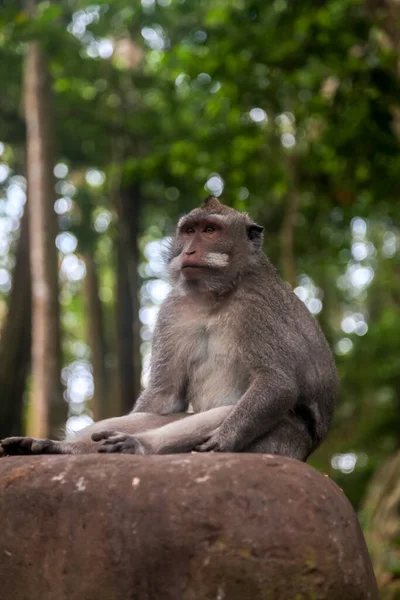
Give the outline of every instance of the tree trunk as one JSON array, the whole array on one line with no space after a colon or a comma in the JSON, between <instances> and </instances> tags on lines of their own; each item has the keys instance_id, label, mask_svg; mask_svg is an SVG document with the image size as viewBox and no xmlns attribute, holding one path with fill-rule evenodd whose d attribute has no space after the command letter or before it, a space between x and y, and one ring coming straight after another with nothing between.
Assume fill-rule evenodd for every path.
<instances>
[{"instance_id":1,"label":"tree trunk","mask_svg":"<svg viewBox=\"0 0 400 600\"><path fill-rule=\"evenodd\" d=\"M296 265L294 245L294 232L296 225L298 209L299 195L295 185L294 166L292 162L288 159L288 184L289 186L287 194L285 212L280 235L281 257L281 266L283 278L294 288L296 285Z\"/></svg>"},{"instance_id":2,"label":"tree trunk","mask_svg":"<svg viewBox=\"0 0 400 600\"><path fill-rule=\"evenodd\" d=\"M118 409L119 414L125 414L134 407L135 395L133 357L133 306L128 271L127 258L122 240L118 238L117 247L117 281L116 316L118 369L119 397L120 405Z\"/></svg>"},{"instance_id":3,"label":"tree trunk","mask_svg":"<svg viewBox=\"0 0 400 600\"><path fill-rule=\"evenodd\" d=\"M0 439L12 435L21 435L23 431L23 399L30 365L31 353L31 282L29 262L29 230L28 211L26 206L25 212L21 220L20 233L16 254L16 261L13 273L13 283L8 303L8 313L1 333L0 356Z\"/></svg>"},{"instance_id":4,"label":"tree trunk","mask_svg":"<svg viewBox=\"0 0 400 600\"><path fill-rule=\"evenodd\" d=\"M117 247L117 271L118 275L117 290L117 339L121 404L120 409L122 414L131 410L140 392L141 384L140 324L139 315L140 304L139 299L139 279L138 270L140 257L138 243L139 223L141 203L140 189L138 183L129 188L123 189L118 195L116 203L119 219L119 237Z\"/></svg>"},{"instance_id":5,"label":"tree trunk","mask_svg":"<svg viewBox=\"0 0 400 600\"><path fill-rule=\"evenodd\" d=\"M133 388L134 393L133 400L135 402L141 390L141 379L142 365L140 348L141 344L139 310L140 312L140 283L139 272L140 254L138 242L140 227L139 228L141 208L141 192L139 184L135 184L122 192L122 199L127 224L128 236L127 234L126 244L128 251L128 268L133 314L132 322L133 338L133 375L134 379Z\"/></svg>"},{"instance_id":6,"label":"tree trunk","mask_svg":"<svg viewBox=\"0 0 400 600\"><path fill-rule=\"evenodd\" d=\"M91 407L95 421L101 420L110 416L108 404L109 388L105 362L106 358L106 345L104 331L103 314L99 291L98 278L93 253L89 250L85 255L86 272L85 285L89 343L91 350L91 358L95 391L94 392L94 397L91 403Z\"/></svg>"},{"instance_id":7,"label":"tree trunk","mask_svg":"<svg viewBox=\"0 0 400 600\"><path fill-rule=\"evenodd\" d=\"M32 281L32 417L29 427L29 434L39 438L56 435L66 419L66 406L63 400L60 379L61 362L59 305L58 300L58 262L55 244L56 224L56 217L53 206L54 202L52 123L51 114L51 88L46 57L38 41L32 41L27 46L25 62L24 101L25 116L27 131L27 165L28 195L30 222L30 254ZM27 5L32 10L32 1Z\"/></svg>"},{"instance_id":8,"label":"tree trunk","mask_svg":"<svg viewBox=\"0 0 400 600\"><path fill-rule=\"evenodd\" d=\"M398 600L400 596L400 452L390 458L386 463L375 475L367 493L361 517L365 535L369 548L381 594L382 600Z\"/></svg>"}]
</instances>

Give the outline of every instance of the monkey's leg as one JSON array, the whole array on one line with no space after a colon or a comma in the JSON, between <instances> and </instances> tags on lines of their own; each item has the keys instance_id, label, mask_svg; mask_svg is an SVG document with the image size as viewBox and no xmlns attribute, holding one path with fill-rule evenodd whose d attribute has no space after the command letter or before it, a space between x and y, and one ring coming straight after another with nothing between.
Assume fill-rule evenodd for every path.
<instances>
[{"instance_id":1,"label":"monkey's leg","mask_svg":"<svg viewBox=\"0 0 400 600\"><path fill-rule=\"evenodd\" d=\"M92 434L109 429L107 430L124 432L133 434L145 431L154 428L161 427L167 423L187 417L187 413L177 413L170 415L161 415L150 413L132 413L122 417L107 419L96 423L75 434L67 435L66 439L61 441L46 439L40 439L28 437L14 437L6 438L0 441L0 456L5 455L59 454L79 454L96 453L99 448L99 444L92 440Z\"/></svg>"},{"instance_id":2,"label":"monkey's leg","mask_svg":"<svg viewBox=\"0 0 400 600\"><path fill-rule=\"evenodd\" d=\"M305 422L294 415L285 418L281 421L270 431L265 435L252 442L249 446L244 448L242 452L274 454L294 458L305 462L313 450L313 440L309 430Z\"/></svg>"},{"instance_id":3,"label":"monkey's leg","mask_svg":"<svg viewBox=\"0 0 400 600\"><path fill-rule=\"evenodd\" d=\"M217 429L234 407L230 405L216 408L186 416L186 418L165 425L161 427L152 429L136 435L120 433L114 434L108 431L94 433L92 437L97 441L106 440L99 448L99 452L116 452L138 454L166 454L190 452L198 445L204 442Z\"/></svg>"}]
</instances>

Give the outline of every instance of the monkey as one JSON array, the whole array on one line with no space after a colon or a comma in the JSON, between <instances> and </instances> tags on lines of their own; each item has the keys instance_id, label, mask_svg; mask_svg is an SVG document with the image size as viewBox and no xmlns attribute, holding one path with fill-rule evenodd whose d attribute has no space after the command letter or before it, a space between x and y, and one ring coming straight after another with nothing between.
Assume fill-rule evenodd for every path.
<instances>
[{"instance_id":1,"label":"monkey","mask_svg":"<svg viewBox=\"0 0 400 600\"><path fill-rule=\"evenodd\" d=\"M327 436L339 390L339 381L331 350L316 320L287 283L283 282L263 250L264 230L248 215L225 205L216 197L210 196L197 208L180 218L166 254L171 290L160 308L153 339L149 382L129 415L98 422L62 441L17 437L1 440L0 450L3 454L78 453L98 452L102 453L163 454L186 452L254 452L283 455L305 462Z\"/></svg>"}]
</instances>

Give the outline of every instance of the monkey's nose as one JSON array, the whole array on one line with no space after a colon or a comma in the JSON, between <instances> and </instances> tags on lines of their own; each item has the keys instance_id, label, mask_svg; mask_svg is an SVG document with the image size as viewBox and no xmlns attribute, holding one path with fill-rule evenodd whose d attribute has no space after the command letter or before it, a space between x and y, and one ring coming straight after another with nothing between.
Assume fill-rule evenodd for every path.
<instances>
[{"instance_id":1,"label":"monkey's nose","mask_svg":"<svg viewBox=\"0 0 400 600\"><path fill-rule=\"evenodd\" d=\"M188 250L184 253L186 253L186 255L192 255L196 253L196 250Z\"/></svg>"}]
</instances>

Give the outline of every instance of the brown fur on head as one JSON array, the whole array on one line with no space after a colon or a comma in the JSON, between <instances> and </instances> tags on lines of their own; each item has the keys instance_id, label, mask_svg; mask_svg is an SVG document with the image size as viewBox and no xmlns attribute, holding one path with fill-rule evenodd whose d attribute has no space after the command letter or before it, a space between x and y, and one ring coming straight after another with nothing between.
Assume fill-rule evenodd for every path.
<instances>
[{"instance_id":1,"label":"brown fur on head","mask_svg":"<svg viewBox=\"0 0 400 600\"><path fill-rule=\"evenodd\" d=\"M235 210L222 204L218 198L214 196L210 195L205 200L202 208L208 212L215 214L227 214Z\"/></svg>"},{"instance_id":2,"label":"brown fur on head","mask_svg":"<svg viewBox=\"0 0 400 600\"><path fill-rule=\"evenodd\" d=\"M203 215L205 216L213 214L222 215L232 215L238 214L236 210L221 203L217 197L211 195L206 198L201 206L192 210L190 214L195 217Z\"/></svg>"}]
</instances>

